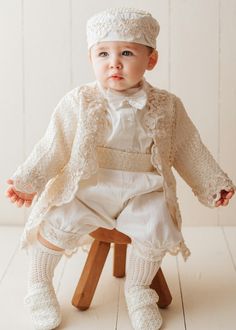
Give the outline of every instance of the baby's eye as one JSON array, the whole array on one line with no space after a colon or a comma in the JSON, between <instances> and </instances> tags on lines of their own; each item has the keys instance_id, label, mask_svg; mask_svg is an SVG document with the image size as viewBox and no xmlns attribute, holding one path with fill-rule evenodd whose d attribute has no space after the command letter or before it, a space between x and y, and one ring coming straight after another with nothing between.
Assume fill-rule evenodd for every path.
<instances>
[{"instance_id":1,"label":"baby's eye","mask_svg":"<svg viewBox=\"0 0 236 330\"><path fill-rule=\"evenodd\" d=\"M97 55L100 57L104 57L108 56L108 52L102 51L104 52L101 52Z\"/></svg>"},{"instance_id":2,"label":"baby's eye","mask_svg":"<svg viewBox=\"0 0 236 330\"><path fill-rule=\"evenodd\" d=\"M134 54L130 51L126 50L122 52L122 55L127 56L131 56Z\"/></svg>"}]
</instances>

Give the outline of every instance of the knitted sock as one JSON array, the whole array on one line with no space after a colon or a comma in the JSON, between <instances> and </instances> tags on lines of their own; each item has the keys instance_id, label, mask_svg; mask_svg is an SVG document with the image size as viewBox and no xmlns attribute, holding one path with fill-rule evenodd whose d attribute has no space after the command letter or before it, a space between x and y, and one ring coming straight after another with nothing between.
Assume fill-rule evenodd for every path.
<instances>
[{"instance_id":1,"label":"knitted sock","mask_svg":"<svg viewBox=\"0 0 236 330\"><path fill-rule=\"evenodd\" d=\"M162 322L162 318L158 308L157 303L159 298L157 294L154 290L149 287L160 266L162 258L160 253L160 258L153 260L149 258L145 258L141 256L132 248L128 266L125 284L125 296L128 309L129 316L134 330L156 330L160 329Z\"/></svg>"},{"instance_id":2,"label":"knitted sock","mask_svg":"<svg viewBox=\"0 0 236 330\"><path fill-rule=\"evenodd\" d=\"M54 274L54 270L60 260L62 255L62 251L57 251L50 249L43 245L38 241L32 246L30 253L30 261L28 279L28 287L29 289L40 283L52 283L53 276Z\"/></svg>"},{"instance_id":3,"label":"knitted sock","mask_svg":"<svg viewBox=\"0 0 236 330\"><path fill-rule=\"evenodd\" d=\"M134 249L132 249L129 260L125 284L125 290L129 290L131 287L136 286L150 286L151 283L157 272L159 268L161 263L161 259L153 261L153 260L146 259L142 257L135 253Z\"/></svg>"},{"instance_id":4,"label":"knitted sock","mask_svg":"<svg viewBox=\"0 0 236 330\"><path fill-rule=\"evenodd\" d=\"M31 248L30 253L30 264L28 277L28 293L24 300L26 306L28 306L35 329L40 330L50 330L56 328L61 322L61 315L60 306L58 302L52 282L54 273L54 270L62 256L62 252L49 249L37 241Z\"/></svg>"}]
</instances>

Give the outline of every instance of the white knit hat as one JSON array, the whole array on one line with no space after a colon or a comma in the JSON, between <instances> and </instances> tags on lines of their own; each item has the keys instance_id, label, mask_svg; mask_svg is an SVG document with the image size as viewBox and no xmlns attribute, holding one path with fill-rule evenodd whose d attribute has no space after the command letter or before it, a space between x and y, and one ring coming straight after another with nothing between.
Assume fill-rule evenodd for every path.
<instances>
[{"instance_id":1,"label":"white knit hat","mask_svg":"<svg viewBox=\"0 0 236 330\"><path fill-rule=\"evenodd\" d=\"M132 8L124 8L111 8L97 14L93 16L88 20L87 25L87 38L88 48L92 47L95 43L106 41L122 41L133 42L149 46L156 49L156 39L158 35L160 27L157 21L153 18L151 14L145 11Z\"/></svg>"}]
</instances>

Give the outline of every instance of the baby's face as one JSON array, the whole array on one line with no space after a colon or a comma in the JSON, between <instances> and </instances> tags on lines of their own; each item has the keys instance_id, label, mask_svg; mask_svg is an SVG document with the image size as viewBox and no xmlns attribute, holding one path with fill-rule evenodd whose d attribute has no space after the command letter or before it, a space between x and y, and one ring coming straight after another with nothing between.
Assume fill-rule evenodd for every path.
<instances>
[{"instance_id":1,"label":"baby's face","mask_svg":"<svg viewBox=\"0 0 236 330\"><path fill-rule=\"evenodd\" d=\"M129 88L137 86L141 80L146 70L151 70L155 65L157 61L157 54L155 50L152 54L146 45L136 44L138 43L122 42L118 41L114 42L102 42L93 46L90 51L90 57L96 78L104 88L110 88L117 91L123 91Z\"/></svg>"}]
</instances>

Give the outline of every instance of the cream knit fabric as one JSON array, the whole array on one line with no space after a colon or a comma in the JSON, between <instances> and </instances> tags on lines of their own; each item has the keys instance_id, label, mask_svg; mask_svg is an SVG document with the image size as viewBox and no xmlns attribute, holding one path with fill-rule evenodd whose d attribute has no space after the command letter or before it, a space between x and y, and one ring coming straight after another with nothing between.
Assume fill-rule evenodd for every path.
<instances>
[{"instance_id":1,"label":"cream knit fabric","mask_svg":"<svg viewBox=\"0 0 236 330\"><path fill-rule=\"evenodd\" d=\"M37 240L30 250L30 262L29 267L28 282L29 290L35 285L39 283L52 283L53 276L54 274L54 270L61 258L62 253L58 251L52 250L41 244Z\"/></svg>"},{"instance_id":2,"label":"cream knit fabric","mask_svg":"<svg viewBox=\"0 0 236 330\"><path fill-rule=\"evenodd\" d=\"M156 274L161 264L162 258L164 257L164 253L160 251L160 256L156 260L152 260L152 261L147 258L143 257L140 257L140 255L136 253L134 248L132 248L129 260L126 278L125 283L125 290L128 291L131 287L136 286L150 286L154 277Z\"/></svg>"},{"instance_id":3,"label":"cream knit fabric","mask_svg":"<svg viewBox=\"0 0 236 330\"><path fill-rule=\"evenodd\" d=\"M124 151L101 147L97 148L98 155L98 159L99 167L102 168L112 169L124 171L141 172L150 172L154 171L153 165L152 165L150 160L151 158L151 154L143 154L131 152L124 152Z\"/></svg>"}]
</instances>

